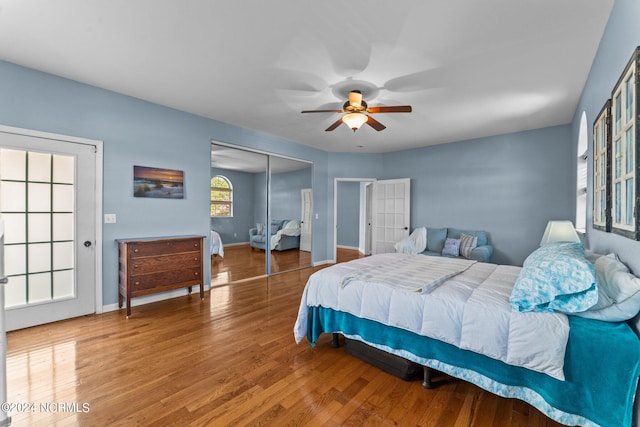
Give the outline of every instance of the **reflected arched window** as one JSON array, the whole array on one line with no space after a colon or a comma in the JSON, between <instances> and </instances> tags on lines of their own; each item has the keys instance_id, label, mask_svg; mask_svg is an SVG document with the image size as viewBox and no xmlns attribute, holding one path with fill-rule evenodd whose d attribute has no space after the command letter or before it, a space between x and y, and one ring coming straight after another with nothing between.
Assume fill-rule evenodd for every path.
<instances>
[{"instance_id":1,"label":"reflected arched window","mask_svg":"<svg viewBox=\"0 0 640 427\"><path fill-rule=\"evenodd\" d=\"M231 182L225 177L221 175L217 175L211 179L211 217L233 217L233 188Z\"/></svg>"}]
</instances>

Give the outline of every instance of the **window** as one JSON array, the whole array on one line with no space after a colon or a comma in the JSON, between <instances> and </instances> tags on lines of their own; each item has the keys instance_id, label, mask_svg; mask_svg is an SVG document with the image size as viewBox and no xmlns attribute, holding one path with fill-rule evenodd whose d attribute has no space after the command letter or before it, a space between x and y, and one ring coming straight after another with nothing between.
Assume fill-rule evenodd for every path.
<instances>
[{"instance_id":1,"label":"window","mask_svg":"<svg viewBox=\"0 0 640 427\"><path fill-rule=\"evenodd\" d=\"M586 113L583 111L580 124L577 154L577 177L576 181L577 185L576 192L576 210L575 227L578 232L586 233L587 190L587 170L588 148L588 133Z\"/></svg>"},{"instance_id":2,"label":"window","mask_svg":"<svg viewBox=\"0 0 640 427\"><path fill-rule=\"evenodd\" d=\"M593 127L593 206L593 224L594 228L605 231L611 231L611 198L608 194L607 190L610 186L611 182L611 165L610 161L611 155L611 135L610 131L611 101L607 100L596 120Z\"/></svg>"},{"instance_id":3,"label":"window","mask_svg":"<svg viewBox=\"0 0 640 427\"><path fill-rule=\"evenodd\" d=\"M640 113L637 109L640 90L637 77L640 72L640 47L636 47L631 58L613 89L611 96L599 114L593 126L593 228L618 234L636 240L640 240L640 160L637 153L640 146Z\"/></svg>"},{"instance_id":4,"label":"window","mask_svg":"<svg viewBox=\"0 0 640 427\"><path fill-rule=\"evenodd\" d=\"M637 88L635 83L637 70L638 50L637 48L632 58L614 89L612 95L612 136L611 183L610 192L612 199L612 231L634 239L639 239L637 214L636 209L637 178L636 139L638 128L635 111Z\"/></svg>"},{"instance_id":5,"label":"window","mask_svg":"<svg viewBox=\"0 0 640 427\"><path fill-rule=\"evenodd\" d=\"M211 216L218 217L233 217L233 190L231 182L224 176L219 175L211 178Z\"/></svg>"}]
</instances>

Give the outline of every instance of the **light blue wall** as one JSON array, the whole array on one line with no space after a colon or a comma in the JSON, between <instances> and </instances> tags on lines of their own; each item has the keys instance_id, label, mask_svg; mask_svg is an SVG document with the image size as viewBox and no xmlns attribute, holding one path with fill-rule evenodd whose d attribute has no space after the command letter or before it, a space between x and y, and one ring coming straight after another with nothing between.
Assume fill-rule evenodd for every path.
<instances>
[{"instance_id":1,"label":"light blue wall","mask_svg":"<svg viewBox=\"0 0 640 427\"><path fill-rule=\"evenodd\" d=\"M346 247L355 248L359 248L359 242L360 204L360 182L354 181L340 181L337 186L337 245Z\"/></svg>"},{"instance_id":2,"label":"light blue wall","mask_svg":"<svg viewBox=\"0 0 640 427\"><path fill-rule=\"evenodd\" d=\"M271 218L276 219L291 219L302 220L302 203L301 190L305 188L311 188L311 169L307 168L295 171L272 174L271 179Z\"/></svg>"},{"instance_id":3,"label":"light blue wall","mask_svg":"<svg viewBox=\"0 0 640 427\"><path fill-rule=\"evenodd\" d=\"M328 171L329 176L327 181L329 209L327 223L328 227L338 226L341 221L334 222L333 212L334 196L334 186L340 187L347 181L340 181L336 184L334 179L347 178L352 179L363 178L370 179L379 177L384 173L383 168L383 158L384 154L350 153L328 153L329 162ZM356 210L353 214L349 213L347 218L343 219L346 223L344 227L356 226L358 212ZM334 235L332 230L325 235L327 248L333 248L334 242ZM347 246L358 247L358 242L356 239L355 244L340 243L337 237L336 242ZM341 204L338 199L337 209L341 209ZM340 191L338 191L338 196L340 195Z\"/></svg>"},{"instance_id":4,"label":"light blue wall","mask_svg":"<svg viewBox=\"0 0 640 427\"><path fill-rule=\"evenodd\" d=\"M215 168L211 168L211 177L218 175L222 175L229 179L233 188L233 217L229 218L211 217L211 228L217 231L220 235L222 241L225 245L244 242L248 242L248 229L254 226L254 195L256 190L254 187L254 174L245 172Z\"/></svg>"},{"instance_id":5,"label":"light blue wall","mask_svg":"<svg viewBox=\"0 0 640 427\"><path fill-rule=\"evenodd\" d=\"M108 305L117 303L118 285L117 238L190 234L208 235L210 225L209 204L210 158L210 142L214 140L314 162L314 207L320 219L313 224L313 235L322 236L326 235L328 164L328 156L325 152L268 135L182 112L5 62L0 61L0 124L11 126L104 141L104 165L103 202L104 212L117 214L117 223L103 225L103 304ZM132 165L141 165L183 170L185 174L185 198L181 200L132 198ZM314 238L312 242L313 262L328 260L326 239ZM205 276L210 277L209 265L205 262Z\"/></svg>"},{"instance_id":6,"label":"light blue wall","mask_svg":"<svg viewBox=\"0 0 640 427\"><path fill-rule=\"evenodd\" d=\"M254 173L254 189L255 189L253 197L254 202L253 211L253 223L266 223L267 211L267 177L266 172Z\"/></svg>"},{"instance_id":7,"label":"light blue wall","mask_svg":"<svg viewBox=\"0 0 640 427\"><path fill-rule=\"evenodd\" d=\"M636 0L616 0L605 31L591 69L572 123L572 137L573 151L577 152L580 122L583 111L586 113L589 138L589 159L593 159L593 122L604 104L611 96L612 90L628 62L633 51L640 43L640 2ZM632 268L635 274L640 274L640 242L635 241L612 233L603 232L592 228L592 201L593 195L592 180L593 174L591 162L589 162L588 177L587 210L587 231L588 245L595 251L602 253L614 252L628 265Z\"/></svg>"},{"instance_id":8,"label":"light blue wall","mask_svg":"<svg viewBox=\"0 0 640 427\"><path fill-rule=\"evenodd\" d=\"M117 257L114 238L195 233L207 235L211 222L209 215L210 141L214 140L313 162L313 191L314 217L313 262L321 262L332 258L334 178L387 178L410 177L412 181L412 227L423 225L486 229L489 233L496 249L495 262L519 264L538 243L547 219L573 218L575 191L575 156L579 112L586 110L590 124L610 92L633 47L640 43L639 27L634 18L640 14L638 1L617 0L573 124L569 125L385 154L329 153L275 137L189 114L15 65L0 61L0 124L99 140L104 141L104 212L118 214L118 223L103 225L103 298L105 305L117 302ZM130 195L133 164L184 170L186 198L182 200L135 199ZM589 238L595 249L616 251L638 271L640 267L640 245L636 242L589 229Z\"/></svg>"},{"instance_id":9,"label":"light blue wall","mask_svg":"<svg viewBox=\"0 0 640 427\"><path fill-rule=\"evenodd\" d=\"M571 150L570 127L566 125L554 127L390 153L384 156L384 179L411 177L411 229L422 226L487 230L494 247L492 262L519 265L538 246L548 219L573 219L575 209L573 200L569 197L575 184L574 172L570 166L574 160Z\"/></svg>"}]
</instances>

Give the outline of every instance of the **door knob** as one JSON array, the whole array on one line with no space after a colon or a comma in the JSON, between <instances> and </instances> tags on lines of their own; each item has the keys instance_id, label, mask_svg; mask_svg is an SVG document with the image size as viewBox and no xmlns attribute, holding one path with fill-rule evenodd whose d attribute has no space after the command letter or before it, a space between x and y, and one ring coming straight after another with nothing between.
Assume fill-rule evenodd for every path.
<instances>
[{"instance_id":1,"label":"door knob","mask_svg":"<svg viewBox=\"0 0 640 427\"><path fill-rule=\"evenodd\" d=\"M90 247L92 244L92 242L87 240L88 241L86 241L83 243L85 247Z\"/></svg>"}]
</instances>

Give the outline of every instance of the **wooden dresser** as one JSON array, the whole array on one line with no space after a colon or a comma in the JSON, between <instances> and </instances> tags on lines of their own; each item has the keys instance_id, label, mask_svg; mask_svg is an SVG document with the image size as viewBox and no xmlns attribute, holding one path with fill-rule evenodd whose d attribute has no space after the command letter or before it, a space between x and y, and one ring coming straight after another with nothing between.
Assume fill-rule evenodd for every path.
<instances>
[{"instance_id":1,"label":"wooden dresser","mask_svg":"<svg viewBox=\"0 0 640 427\"><path fill-rule=\"evenodd\" d=\"M197 235L126 239L116 239L119 247L119 307L122 308L125 299L127 318L131 315L131 298L186 287L190 294L192 285L200 285L200 297L204 300L203 271L203 240L205 236Z\"/></svg>"}]
</instances>

